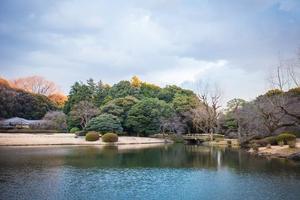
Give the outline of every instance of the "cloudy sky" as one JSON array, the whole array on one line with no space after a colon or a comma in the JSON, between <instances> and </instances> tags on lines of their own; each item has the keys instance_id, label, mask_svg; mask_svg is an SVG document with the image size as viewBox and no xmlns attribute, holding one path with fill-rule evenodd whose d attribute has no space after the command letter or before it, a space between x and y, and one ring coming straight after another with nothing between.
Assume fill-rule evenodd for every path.
<instances>
[{"instance_id":1,"label":"cloudy sky","mask_svg":"<svg viewBox=\"0 0 300 200\"><path fill-rule=\"evenodd\" d=\"M193 89L194 82L201 80L216 82L222 88L225 100L235 97L250 99L265 91L268 86L265 80L269 69L277 63L279 55L285 57L291 57L300 45L300 0L294 0L143 0L111 1L99 0L59 0L55 1L41 0L0 0L0 75L8 79L32 75L41 75L56 82L67 93L73 82L77 80L85 80L91 77L112 84L124 79L129 79L134 75L139 76L142 80L152 82L159 85L174 84Z\"/></svg>"}]
</instances>

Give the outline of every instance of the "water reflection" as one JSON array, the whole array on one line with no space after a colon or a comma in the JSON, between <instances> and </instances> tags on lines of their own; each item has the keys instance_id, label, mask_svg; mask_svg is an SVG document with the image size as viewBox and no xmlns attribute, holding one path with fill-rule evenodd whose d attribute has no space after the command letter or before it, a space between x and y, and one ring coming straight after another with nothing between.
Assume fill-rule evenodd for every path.
<instances>
[{"instance_id":1,"label":"water reflection","mask_svg":"<svg viewBox=\"0 0 300 200\"><path fill-rule=\"evenodd\" d=\"M227 168L241 172L245 172L249 171L253 172L280 173L300 173L300 163L279 159L268 159L252 156L241 150L228 148L220 148L192 145L176 145L171 145L137 146L133 149L125 146L77 147L52 147L0 148L0 156L1 168L9 167L21 167L29 165L46 166L60 166L64 165L79 168L194 168L216 170Z\"/></svg>"}]
</instances>

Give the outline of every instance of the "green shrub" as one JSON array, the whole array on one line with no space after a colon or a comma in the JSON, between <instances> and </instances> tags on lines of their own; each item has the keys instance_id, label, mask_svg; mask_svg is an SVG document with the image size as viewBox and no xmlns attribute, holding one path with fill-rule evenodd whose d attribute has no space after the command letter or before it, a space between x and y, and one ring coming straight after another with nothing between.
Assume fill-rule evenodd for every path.
<instances>
[{"instance_id":1,"label":"green shrub","mask_svg":"<svg viewBox=\"0 0 300 200\"><path fill-rule=\"evenodd\" d=\"M102 136L102 141L105 142L117 142L118 140L118 135L113 133L107 133Z\"/></svg>"},{"instance_id":2,"label":"green shrub","mask_svg":"<svg viewBox=\"0 0 300 200\"><path fill-rule=\"evenodd\" d=\"M267 137L262 140L264 140L268 143L267 144L273 145L277 145L277 137L275 136L269 136L271 137Z\"/></svg>"},{"instance_id":3,"label":"green shrub","mask_svg":"<svg viewBox=\"0 0 300 200\"><path fill-rule=\"evenodd\" d=\"M99 140L99 133L94 131L91 131L87 133L85 137L86 141L95 141Z\"/></svg>"},{"instance_id":4,"label":"green shrub","mask_svg":"<svg viewBox=\"0 0 300 200\"><path fill-rule=\"evenodd\" d=\"M269 143L271 145L275 145L279 144L277 142L277 137L275 136L269 136L271 137L267 137L262 139L251 140L250 142L251 144L256 143L258 146L262 147L266 147Z\"/></svg>"},{"instance_id":5,"label":"green shrub","mask_svg":"<svg viewBox=\"0 0 300 200\"><path fill-rule=\"evenodd\" d=\"M288 141L292 141L296 140L296 136L290 133L283 133L279 135L278 135L276 139L279 144L279 141L283 141L284 144L287 144Z\"/></svg>"},{"instance_id":6,"label":"green shrub","mask_svg":"<svg viewBox=\"0 0 300 200\"><path fill-rule=\"evenodd\" d=\"M288 91L288 93L294 94L295 95L299 95L300 93L300 87L295 87L297 88L293 88Z\"/></svg>"},{"instance_id":7,"label":"green shrub","mask_svg":"<svg viewBox=\"0 0 300 200\"><path fill-rule=\"evenodd\" d=\"M290 148L295 148L296 146L296 140L290 140L292 141L288 141L287 144L288 144Z\"/></svg>"},{"instance_id":8,"label":"green shrub","mask_svg":"<svg viewBox=\"0 0 300 200\"><path fill-rule=\"evenodd\" d=\"M69 132L72 133L74 133L79 131L81 130L77 127L72 127L74 128L71 128Z\"/></svg>"}]
</instances>

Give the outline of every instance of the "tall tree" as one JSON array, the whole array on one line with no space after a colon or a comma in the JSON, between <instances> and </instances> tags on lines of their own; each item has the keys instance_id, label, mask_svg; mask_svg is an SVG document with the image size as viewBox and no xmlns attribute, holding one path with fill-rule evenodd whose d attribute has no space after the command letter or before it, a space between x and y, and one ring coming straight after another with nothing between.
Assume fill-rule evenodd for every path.
<instances>
[{"instance_id":1,"label":"tall tree","mask_svg":"<svg viewBox=\"0 0 300 200\"><path fill-rule=\"evenodd\" d=\"M216 84L213 88L210 83L206 83L199 81L197 86L198 92L198 97L202 103L203 106L202 106L198 109L196 113L198 113L198 117L202 117L202 124L204 125L206 132L210 134L211 135L211 139L213 139L213 135L216 131L218 127L218 124L217 124L220 113L221 103L220 105L221 95L222 93L219 87ZM199 116L199 113L203 113L201 114Z\"/></svg>"},{"instance_id":2,"label":"tall tree","mask_svg":"<svg viewBox=\"0 0 300 200\"><path fill-rule=\"evenodd\" d=\"M136 104L130 109L128 113L128 117L126 121L126 124L134 133L144 135L142 136L147 136L152 134L159 133L160 128L160 124L162 119L172 115L172 110L171 106L164 102L155 98L145 98Z\"/></svg>"}]
</instances>

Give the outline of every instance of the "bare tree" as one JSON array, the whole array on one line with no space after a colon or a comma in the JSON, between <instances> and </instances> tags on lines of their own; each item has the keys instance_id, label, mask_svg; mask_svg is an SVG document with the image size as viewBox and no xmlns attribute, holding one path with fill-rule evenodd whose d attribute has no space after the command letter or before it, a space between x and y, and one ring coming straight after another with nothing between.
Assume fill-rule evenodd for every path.
<instances>
[{"instance_id":1,"label":"bare tree","mask_svg":"<svg viewBox=\"0 0 300 200\"><path fill-rule=\"evenodd\" d=\"M163 134L167 132L174 133L179 135L184 133L187 127L186 123L182 122L181 117L177 115L175 115L170 118L165 118L161 120L161 123L160 128Z\"/></svg>"},{"instance_id":2,"label":"bare tree","mask_svg":"<svg viewBox=\"0 0 300 200\"><path fill-rule=\"evenodd\" d=\"M272 88L277 89L279 89L283 91L295 87L299 87L300 85L300 54L299 52L298 58L286 59L279 58L279 59L278 63L274 69L269 75L269 76L268 80Z\"/></svg>"},{"instance_id":3,"label":"bare tree","mask_svg":"<svg viewBox=\"0 0 300 200\"><path fill-rule=\"evenodd\" d=\"M51 111L47 112L43 118L43 119L45 122L48 129L61 130L66 130L67 128L67 122L66 115L61 111Z\"/></svg>"},{"instance_id":4,"label":"bare tree","mask_svg":"<svg viewBox=\"0 0 300 200\"><path fill-rule=\"evenodd\" d=\"M59 92L58 89L58 87L54 82L46 80L44 77L38 76L28 76L30 77L20 78L16 79L11 81L13 86L14 87L25 90L25 91L38 94L46 95L46 96Z\"/></svg>"},{"instance_id":5,"label":"bare tree","mask_svg":"<svg viewBox=\"0 0 300 200\"><path fill-rule=\"evenodd\" d=\"M216 84L213 88L209 83L205 83L200 81L197 84L197 95L200 100L202 104L197 108L194 111L195 116L193 121L197 128L200 129L206 133L208 133L211 135L211 139L213 139L213 135L216 131L218 126L217 125L218 118L220 114L219 109L220 111L221 105L220 106L221 96L221 91L220 89Z\"/></svg>"},{"instance_id":6,"label":"bare tree","mask_svg":"<svg viewBox=\"0 0 300 200\"><path fill-rule=\"evenodd\" d=\"M71 118L75 121L78 120L80 120L80 124L82 128L86 127L87 123L91 120L90 119L98 114L99 114L99 110L90 102L86 101L80 101L79 103L75 105L70 113Z\"/></svg>"},{"instance_id":7,"label":"bare tree","mask_svg":"<svg viewBox=\"0 0 300 200\"><path fill-rule=\"evenodd\" d=\"M300 47L298 50L296 59L293 60L289 63L288 68L287 70L292 83L293 83L294 86L299 87L300 87Z\"/></svg>"},{"instance_id":8,"label":"bare tree","mask_svg":"<svg viewBox=\"0 0 300 200\"><path fill-rule=\"evenodd\" d=\"M290 83L289 77L286 64L284 60L280 58L279 57L279 61L272 73L269 74L269 82L272 88L274 88L282 90L282 91L289 87Z\"/></svg>"},{"instance_id":9,"label":"bare tree","mask_svg":"<svg viewBox=\"0 0 300 200\"><path fill-rule=\"evenodd\" d=\"M237 118L238 122L239 129L241 130L243 140L250 139L255 136L266 136L275 135L279 133L283 130L291 130L300 126L300 100L298 95L291 95L288 93L282 93L269 93L260 96L255 100L244 105L239 111L235 117Z\"/></svg>"}]
</instances>

